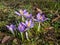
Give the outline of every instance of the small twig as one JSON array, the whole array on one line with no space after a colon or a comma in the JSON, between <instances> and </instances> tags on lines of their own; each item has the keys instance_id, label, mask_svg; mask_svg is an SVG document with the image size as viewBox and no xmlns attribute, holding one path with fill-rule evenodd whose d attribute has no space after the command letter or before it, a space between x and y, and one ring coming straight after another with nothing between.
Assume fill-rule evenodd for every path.
<instances>
[{"instance_id":1,"label":"small twig","mask_svg":"<svg viewBox=\"0 0 60 45\"><path fill-rule=\"evenodd\" d=\"M60 18L59 14L58 17L52 20L52 22L56 21Z\"/></svg>"}]
</instances>

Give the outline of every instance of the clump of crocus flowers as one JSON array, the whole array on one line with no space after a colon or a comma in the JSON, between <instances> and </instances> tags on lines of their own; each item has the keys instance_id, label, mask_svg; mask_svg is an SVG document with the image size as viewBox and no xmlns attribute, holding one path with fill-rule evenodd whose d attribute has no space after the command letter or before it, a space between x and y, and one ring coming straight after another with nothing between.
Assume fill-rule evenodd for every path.
<instances>
[{"instance_id":1,"label":"clump of crocus flowers","mask_svg":"<svg viewBox=\"0 0 60 45\"><path fill-rule=\"evenodd\" d=\"M45 17L45 15L40 13L40 12L36 14L36 18L33 17L32 14L29 13L26 9L24 10L20 9L17 13L17 11L15 11L15 14L23 18L22 19L22 20L19 24L17 28L16 26L12 24L10 25L6 25L6 27L10 30L12 34L14 34L14 30L19 30L17 31L24 33L22 32L26 32L26 36L27 36L26 38L28 38L28 36L27 30L29 30L29 29L34 27L35 21L39 23L38 30L39 32L40 28L39 30L40 26L40 22L43 22L47 20L48 18ZM26 20L23 19L26 18Z\"/></svg>"}]
</instances>

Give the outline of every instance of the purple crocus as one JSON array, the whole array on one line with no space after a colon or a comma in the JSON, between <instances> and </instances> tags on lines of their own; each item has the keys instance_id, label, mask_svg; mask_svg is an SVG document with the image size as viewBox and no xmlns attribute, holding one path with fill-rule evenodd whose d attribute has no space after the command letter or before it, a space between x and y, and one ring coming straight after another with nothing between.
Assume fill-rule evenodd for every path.
<instances>
[{"instance_id":1,"label":"purple crocus","mask_svg":"<svg viewBox=\"0 0 60 45\"><path fill-rule=\"evenodd\" d=\"M36 19L33 20L40 22L43 22L49 18L46 18L44 14L37 13L39 14L36 15Z\"/></svg>"},{"instance_id":2,"label":"purple crocus","mask_svg":"<svg viewBox=\"0 0 60 45\"><path fill-rule=\"evenodd\" d=\"M25 10L20 9L19 12L15 11L15 15L16 14L19 16L24 16L24 13L28 12Z\"/></svg>"},{"instance_id":3,"label":"purple crocus","mask_svg":"<svg viewBox=\"0 0 60 45\"><path fill-rule=\"evenodd\" d=\"M12 24L10 25L6 25L6 26L12 33L13 35L14 33L15 27L16 26Z\"/></svg>"},{"instance_id":4,"label":"purple crocus","mask_svg":"<svg viewBox=\"0 0 60 45\"><path fill-rule=\"evenodd\" d=\"M32 16L32 14L29 14L26 9L24 10L20 9L19 12L15 11L15 13L19 16L23 16L27 18L31 18Z\"/></svg>"},{"instance_id":5,"label":"purple crocus","mask_svg":"<svg viewBox=\"0 0 60 45\"><path fill-rule=\"evenodd\" d=\"M22 22L20 23L19 24L18 29L21 33L22 32L26 31L26 24Z\"/></svg>"},{"instance_id":6,"label":"purple crocus","mask_svg":"<svg viewBox=\"0 0 60 45\"><path fill-rule=\"evenodd\" d=\"M26 20L26 22L25 22L27 27L30 28L31 28L35 25L34 24L32 20L31 18L30 20Z\"/></svg>"}]
</instances>

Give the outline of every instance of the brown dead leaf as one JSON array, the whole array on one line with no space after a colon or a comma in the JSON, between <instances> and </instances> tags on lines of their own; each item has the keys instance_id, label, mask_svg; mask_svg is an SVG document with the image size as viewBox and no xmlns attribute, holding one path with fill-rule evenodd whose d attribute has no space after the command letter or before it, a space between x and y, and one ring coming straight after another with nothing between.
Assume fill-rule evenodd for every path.
<instances>
[{"instance_id":1,"label":"brown dead leaf","mask_svg":"<svg viewBox=\"0 0 60 45\"><path fill-rule=\"evenodd\" d=\"M36 8L38 12L40 12L42 15L42 10L38 8Z\"/></svg>"},{"instance_id":2,"label":"brown dead leaf","mask_svg":"<svg viewBox=\"0 0 60 45\"><path fill-rule=\"evenodd\" d=\"M59 14L58 17L52 20L52 22L56 21L60 18Z\"/></svg>"},{"instance_id":3,"label":"brown dead leaf","mask_svg":"<svg viewBox=\"0 0 60 45\"><path fill-rule=\"evenodd\" d=\"M45 28L45 30L50 30L54 28L52 27L47 27L49 28Z\"/></svg>"},{"instance_id":4,"label":"brown dead leaf","mask_svg":"<svg viewBox=\"0 0 60 45\"><path fill-rule=\"evenodd\" d=\"M5 36L2 40L1 44L2 43L4 43L8 41L11 37L9 36Z\"/></svg>"}]
</instances>

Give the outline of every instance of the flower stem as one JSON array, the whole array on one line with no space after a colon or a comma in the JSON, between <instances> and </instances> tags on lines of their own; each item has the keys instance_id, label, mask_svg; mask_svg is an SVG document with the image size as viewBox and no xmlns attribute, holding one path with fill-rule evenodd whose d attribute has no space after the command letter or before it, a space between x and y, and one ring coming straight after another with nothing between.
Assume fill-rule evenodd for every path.
<instances>
[{"instance_id":1,"label":"flower stem","mask_svg":"<svg viewBox=\"0 0 60 45\"><path fill-rule=\"evenodd\" d=\"M26 34L26 37L28 41L30 41L28 35L27 31L25 34Z\"/></svg>"},{"instance_id":2,"label":"flower stem","mask_svg":"<svg viewBox=\"0 0 60 45\"><path fill-rule=\"evenodd\" d=\"M40 30L40 21L39 24L37 31L39 32Z\"/></svg>"},{"instance_id":3,"label":"flower stem","mask_svg":"<svg viewBox=\"0 0 60 45\"><path fill-rule=\"evenodd\" d=\"M21 31L21 36L23 42L24 38L23 33Z\"/></svg>"},{"instance_id":4,"label":"flower stem","mask_svg":"<svg viewBox=\"0 0 60 45\"><path fill-rule=\"evenodd\" d=\"M24 17L22 15L22 20L24 23Z\"/></svg>"}]
</instances>

